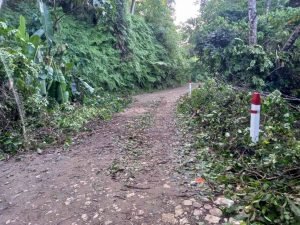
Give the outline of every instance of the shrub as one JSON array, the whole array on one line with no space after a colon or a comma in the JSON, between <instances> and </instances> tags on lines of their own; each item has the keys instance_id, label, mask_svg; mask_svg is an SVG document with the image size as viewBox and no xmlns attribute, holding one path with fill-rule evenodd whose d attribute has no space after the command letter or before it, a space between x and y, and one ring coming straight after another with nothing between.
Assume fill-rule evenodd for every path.
<instances>
[{"instance_id":1,"label":"shrub","mask_svg":"<svg viewBox=\"0 0 300 225\"><path fill-rule=\"evenodd\" d=\"M249 110L251 94L246 91L238 91L227 85L218 84L214 81L209 81L200 88L194 91L191 98L185 97L180 104L178 110L188 116L192 116L196 124L195 130L196 134L196 146L198 150L198 157L199 163L206 162L203 171L199 171L212 185L217 194L221 192L235 200L237 204L226 213L237 213L239 218L250 224L296 224L299 220L299 203L300 151L299 130L299 123L300 117L298 111L291 107L281 96L280 92L276 91L263 98L260 141L256 145L251 142L249 135Z\"/></svg>"}]
</instances>

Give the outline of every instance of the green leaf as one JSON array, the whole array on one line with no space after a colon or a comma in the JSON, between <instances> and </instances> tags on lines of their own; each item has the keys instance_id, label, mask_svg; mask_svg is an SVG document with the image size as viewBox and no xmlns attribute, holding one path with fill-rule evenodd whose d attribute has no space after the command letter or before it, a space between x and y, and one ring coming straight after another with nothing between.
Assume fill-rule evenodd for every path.
<instances>
[{"instance_id":1,"label":"green leaf","mask_svg":"<svg viewBox=\"0 0 300 225\"><path fill-rule=\"evenodd\" d=\"M295 215L299 220L300 218L300 207L296 206L293 201L292 202L289 198L287 199L291 210Z\"/></svg>"},{"instance_id":2,"label":"green leaf","mask_svg":"<svg viewBox=\"0 0 300 225\"><path fill-rule=\"evenodd\" d=\"M156 78L146 75L145 78L146 78L148 82L152 83L156 82Z\"/></svg>"},{"instance_id":3,"label":"green leaf","mask_svg":"<svg viewBox=\"0 0 300 225\"><path fill-rule=\"evenodd\" d=\"M29 36L27 32L26 34L26 21L25 17L21 16L20 15L19 22L19 27L18 29L19 37L25 41L29 41Z\"/></svg>"},{"instance_id":4,"label":"green leaf","mask_svg":"<svg viewBox=\"0 0 300 225\"><path fill-rule=\"evenodd\" d=\"M32 35L29 40L35 47L36 48L40 45L41 41L41 38L40 37L36 35Z\"/></svg>"},{"instance_id":5,"label":"green leaf","mask_svg":"<svg viewBox=\"0 0 300 225\"><path fill-rule=\"evenodd\" d=\"M8 28L7 24L1 21L0 22L0 28L4 30L6 30Z\"/></svg>"}]
</instances>

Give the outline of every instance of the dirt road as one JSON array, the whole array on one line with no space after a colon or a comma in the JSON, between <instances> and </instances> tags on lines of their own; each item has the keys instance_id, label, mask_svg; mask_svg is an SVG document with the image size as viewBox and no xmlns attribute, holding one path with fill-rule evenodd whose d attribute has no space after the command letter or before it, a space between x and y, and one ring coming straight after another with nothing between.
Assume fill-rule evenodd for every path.
<instances>
[{"instance_id":1,"label":"dirt road","mask_svg":"<svg viewBox=\"0 0 300 225\"><path fill-rule=\"evenodd\" d=\"M204 218L212 208L210 204L197 199L184 183L184 179L175 172L178 167L178 158L177 153L183 144L175 122L176 101L187 92L187 87L136 96L131 106L122 113L115 115L111 121L94 123L96 128L92 134L70 147L70 150L57 149L49 150L41 155L33 153L22 156L20 161L13 160L0 163L0 224L33 225L84 225L88 224L103 225L124 225L197 224L202 220L204 224L209 224Z\"/></svg>"}]
</instances>

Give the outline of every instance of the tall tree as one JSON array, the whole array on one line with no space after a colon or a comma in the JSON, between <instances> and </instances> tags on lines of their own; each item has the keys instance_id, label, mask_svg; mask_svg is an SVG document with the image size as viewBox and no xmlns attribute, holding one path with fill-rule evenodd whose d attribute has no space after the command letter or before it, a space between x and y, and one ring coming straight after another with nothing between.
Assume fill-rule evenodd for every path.
<instances>
[{"instance_id":1,"label":"tall tree","mask_svg":"<svg viewBox=\"0 0 300 225\"><path fill-rule=\"evenodd\" d=\"M132 0L131 3L130 13L133 15L135 12L136 0Z\"/></svg>"},{"instance_id":2,"label":"tall tree","mask_svg":"<svg viewBox=\"0 0 300 225\"><path fill-rule=\"evenodd\" d=\"M253 45L257 44L257 24L258 22L257 17L256 0L248 0L248 6L249 24L249 45Z\"/></svg>"}]
</instances>

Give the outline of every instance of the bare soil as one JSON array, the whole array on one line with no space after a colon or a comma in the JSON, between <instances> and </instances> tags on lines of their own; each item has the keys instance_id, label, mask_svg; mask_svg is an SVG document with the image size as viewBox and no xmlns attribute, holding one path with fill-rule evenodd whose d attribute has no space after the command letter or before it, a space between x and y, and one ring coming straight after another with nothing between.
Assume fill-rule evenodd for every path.
<instances>
[{"instance_id":1,"label":"bare soil","mask_svg":"<svg viewBox=\"0 0 300 225\"><path fill-rule=\"evenodd\" d=\"M67 150L60 148L47 150L43 154L29 153L22 155L20 162L14 159L0 164L0 224L35 225L84 225L89 224L102 225L131 225L188 224L198 224L203 219L210 207L196 197L194 190L190 189L186 184L190 182L189 178L178 175L179 161L177 153L183 146L181 135L176 125L175 113L177 100L187 92L187 88L183 87L149 94L144 94L134 97L134 102L125 111L114 116L111 121L95 121L93 131L77 137L77 143L73 145ZM201 224L210 224L206 222Z\"/></svg>"}]
</instances>

